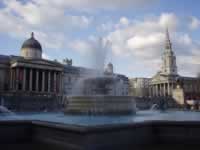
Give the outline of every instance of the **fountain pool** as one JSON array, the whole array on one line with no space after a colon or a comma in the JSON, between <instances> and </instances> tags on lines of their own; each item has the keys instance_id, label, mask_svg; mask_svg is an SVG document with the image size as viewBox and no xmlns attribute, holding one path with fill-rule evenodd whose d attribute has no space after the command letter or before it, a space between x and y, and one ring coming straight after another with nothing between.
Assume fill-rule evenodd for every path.
<instances>
[{"instance_id":1,"label":"fountain pool","mask_svg":"<svg viewBox=\"0 0 200 150\"><path fill-rule=\"evenodd\" d=\"M164 148L171 149L177 149L177 146L182 149L190 147L197 144L199 147L200 131L200 112L177 111L173 110L163 112L157 111L152 111L137 111L137 115L123 115L119 116L95 115L66 115L63 113L20 113L9 115L0 115L0 145L1 147L6 145L12 149L19 147L21 149L37 149L65 150L63 149L72 150L126 150L139 149L144 150ZM175 148L173 144L177 145Z\"/></svg>"}]
</instances>

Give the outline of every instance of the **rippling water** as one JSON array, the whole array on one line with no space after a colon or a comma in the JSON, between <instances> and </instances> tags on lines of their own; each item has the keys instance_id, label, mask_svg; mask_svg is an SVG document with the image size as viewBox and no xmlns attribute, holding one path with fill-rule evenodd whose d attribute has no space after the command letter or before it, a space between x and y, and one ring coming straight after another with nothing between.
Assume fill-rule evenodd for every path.
<instances>
[{"instance_id":1,"label":"rippling water","mask_svg":"<svg viewBox=\"0 0 200 150\"><path fill-rule=\"evenodd\" d=\"M74 115L64 115L66 114L59 112L61 113L20 113L12 115L0 115L0 121L7 120L35 120L52 122L66 124L74 125L91 126L98 125L119 124L123 124L130 123L147 121L154 120L159 120L180 121L194 121L199 120L200 122L200 112L177 111L168 111L164 112L154 111L138 111L136 115L128 116L94 116Z\"/></svg>"}]
</instances>

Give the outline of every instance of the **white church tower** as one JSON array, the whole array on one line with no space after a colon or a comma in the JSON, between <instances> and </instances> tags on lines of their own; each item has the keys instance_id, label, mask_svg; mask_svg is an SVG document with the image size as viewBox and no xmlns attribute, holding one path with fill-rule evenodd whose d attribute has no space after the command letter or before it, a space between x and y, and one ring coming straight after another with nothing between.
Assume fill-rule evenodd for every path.
<instances>
[{"instance_id":1,"label":"white church tower","mask_svg":"<svg viewBox=\"0 0 200 150\"><path fill-rule=\"evenodd\" d=\"M176 61L176 57L172 49L172 46L169 35L168 28L166 30L166 34L165 49L162 57L162 61L161 74L168 75L177 75L177 68Z\"/></svg>"}]
</instances>

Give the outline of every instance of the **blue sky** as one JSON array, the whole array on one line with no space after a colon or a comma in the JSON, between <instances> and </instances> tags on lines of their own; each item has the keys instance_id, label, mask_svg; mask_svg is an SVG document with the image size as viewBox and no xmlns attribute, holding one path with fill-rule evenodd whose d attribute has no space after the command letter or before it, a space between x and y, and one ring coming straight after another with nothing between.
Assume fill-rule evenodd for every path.
<instances>
[{"instance_id":1,"label":"blue sky","mask_svg":"<svg viewBox=\"0 0 200 150\"><path fill-rule=\"evenodd\" d=\"M73 59L73 64L77 66L82 66L89 67L93 66L93 59L94 55L99 55L103 52L106 52L106 56L105 63L112 62L114 65L115 72L127 75L129 77L151 77L160 69L162 52L164 51L165 31L167 25L170 32L171 41L173 45L173 49L177 57L178 71L180 75L189 76L195 76L200 70L200 45L199 41L200 37L200 15L199 9L200 1L196 0L192 1L186 0L112 0L31 0L2 0L0 3L0 54L11 55L19 55L21 46L24 40L30 37L30 33L33 31L37 40L42 44L43 50L43 57L47 59L56 59L60 61L66 57ZM107 40L111 43L107 47L105 44ZM100 44L99 41L100 36L103 40Z\"/></svg>"}]
</instances>

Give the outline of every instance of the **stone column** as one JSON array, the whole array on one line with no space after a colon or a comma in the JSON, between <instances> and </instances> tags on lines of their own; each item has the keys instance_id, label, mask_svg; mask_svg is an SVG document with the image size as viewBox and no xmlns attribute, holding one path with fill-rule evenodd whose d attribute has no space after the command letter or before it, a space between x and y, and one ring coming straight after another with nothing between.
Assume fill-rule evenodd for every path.
<instances>
[{"instance_id":1,"label":"stone column","mask_svg":"<svg viewBox=\"0 0 200 150\"><path fill-rule=\"evenodd\" d=\"M45 71L43 69L42 74L42 92L45 92Z\"/></svg>"},{"instance_id":2,"label":"stone column","mask_svg":"<svg viewBox=\"0 0 200 150\"><path fill-rule=\"evenodd\" d=\"M53 83L54 88L53 86L53 91L56 93L57 80L56 79L56 72L54 72L53 80L54 84Z\"/></svg>"},{"instance_id":3,"label":"stone column","mask_svg":"<svg viewBox=\"0 0 200 150\"><path fill-rule=\"evenodd\" d=\"M152 96L155 96L155 88L153 84L152 87Z\"/></svg>"},{"instance_id":4,"label":"stone column","mask_svg":"<svg viewBox=\"0 0 200 150\"><path fill-rule=\"evenodd\" d=\"M36 70L36 92L39 92L39 70Z\"/></svg>"},{"instance_id":5,"label":"stone column","mask_svg":"<svg viewBox=\"0 0 200 150\"><path fill-rule=\"evenodd\" d=\"M32 84L33 80L32 79L33 73L32 69L30 69L30 73L29 86L29 91L32 91Z\"/></svg>"},{"instance_id":6,"label":"stone column","mask_svg":"<svg viewBox=\"0 0 200 150\"><path fill-rule=\"evenodd\" d=\"M166 96L166 83L164 83L163 86L163 95Z\"/></svg>"},{"instance_id":7,"label":"stone column","mask_svg":"<svg viewBox=\"0 0 200 150\"><path fill-rule=\"evenodd\" d=\"M16 70L17 69L13 68L13 79L12 84L13 90L16 90Z\"/></svg>"},{"instance_id":8,"label":"stone column","mask_svg":"<svg viewBox=\"0 0 200 150\"><path fill-rule=\"evenodd\" d=\"M15 87L16 79L16 72L15 68L12 68L13 75L12 86L13 90L15 90L16 86Z\"/></svg>"},{"instance_id":9,"label":"stone column","mask_svg":"<svg viewBox=\"0 0 200 150\"><path fill-rule=\"evenodd\" d=\"M168 96L172 95L170 93L170 83L168 83Z\"/></svg>"},{"instance_id":10,"label":"stone column","mask_svg":"<svg viewBox=\"0 0 200 150\"><path fill-rule=\"evenodd\" d=\"M151 96L151 85L149 85L149 96Z\"/></svg>"},{"instance_id":11,"label":"stone column","mask_svg":"<svg viewBox=\"0 0 200 150\"><path fill-rule=\"evenodd\" d=\"M48 75L48 92L50 92L51 88L51 81L50 83L51 79L51 72L49 70Z\"/></svg>"},{"instance_id":12,"label":"stone column","mask_svg":"<svg viewBox=\"0 0 200 150\"><path fill-rule=\"evenodd\" d=\"M26 89L26 68L24 68L23 73L23 83L22 88L24 92Z\"/></svg>"},{"instance_id":13,"label":"stone column","mask_svg":"<svg viewBox=\"0 0 200 150\"><path fill-rule=\"evenodd\" d=\"M162 95L162 82L160 85L160 93L159 93L161 97Z\"/></svg>"},{"instance_id":14,"label":"stone column","mask_svg":"<svg viewBox=\"0 0 200 150\"><path fill-rule=\"evenodd\" d=\"M60 74L59 83L59 93L62 94L64 93L62 93L63 91L63 80L62 82L63 78L62 72L58 73Z\"/></svg>"},{"instance_id":15,"label":"stone column","mask_svg":"<svg viewBox=\"0 0 200 150\"><path fill-rule=\"evenodd\" d=\"M19 88L19 68L16 68L16 90L20 89Z\"/></svg>"},{"instance_id":16,"label":"stone column","mask_svg":"<svg viewBox=\"0 0 200 150\"><path fill-rule=\"evenodd\" d=\"M11 67L10 69L10 89L14 88L13 87L13 71Z\"/></svg>"},{"instance_id":17,"label":"stone column","mask_svg":"<svg viewBox=\"0 0 200 150\"><path fill-rule=\"evenodd\" d=\"M154 85L156 86L156 96L158 96L158 84Z\"/></svg>"}]
</instances>

